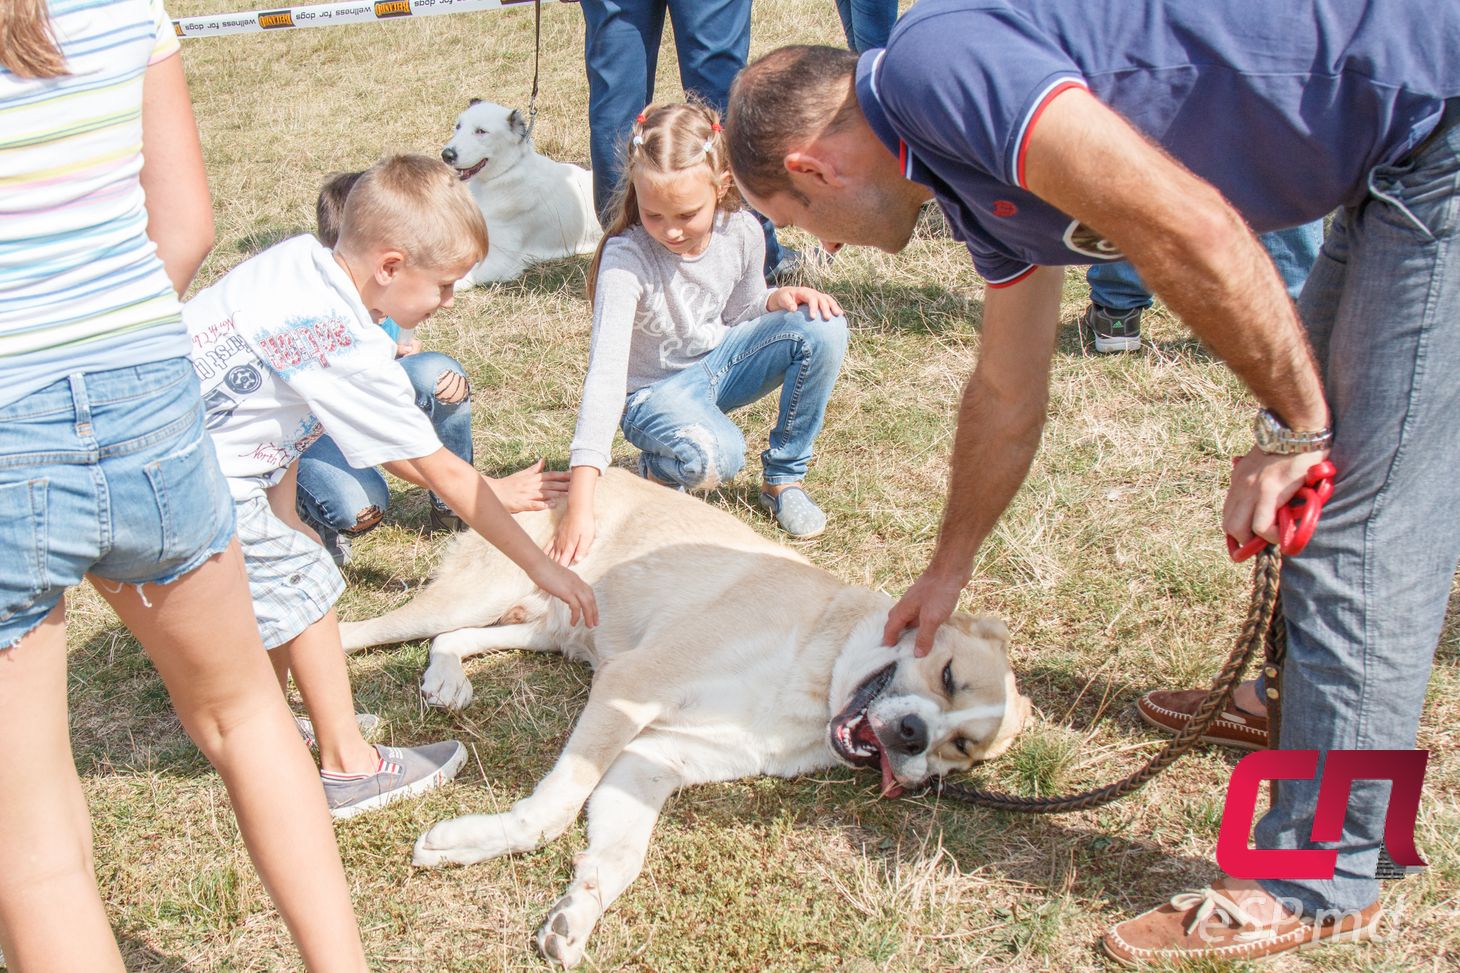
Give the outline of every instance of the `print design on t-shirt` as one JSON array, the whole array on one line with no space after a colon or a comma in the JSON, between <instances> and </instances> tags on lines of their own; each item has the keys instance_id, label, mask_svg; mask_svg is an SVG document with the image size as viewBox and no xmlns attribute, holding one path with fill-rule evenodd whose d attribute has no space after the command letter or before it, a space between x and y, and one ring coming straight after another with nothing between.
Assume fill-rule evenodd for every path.
<instances>
[{"instance_id":1,"label":"print design on t-shirt","mask_svg":"<svg viewBox=\"0 0 1460 973\"><path fill-rule=\"evenodd\" d=\"M283 378L316 365L323 368L330 367L332 355L347 354L353 351L354 340L348 321L336 312L323 317L298 317L287 320L283 328L276 331L260 331L257 338L259 347L267 363Z\"/></svg>"},{"instance_id":2,"label":"print design on t-shirt","mask_svg":"<svg viewBox=\"0 0 1460 973\"><path fill-rule=\"evenodd\" d=\"M675 333L674 323L669 319L664 291L656 286L641 304L635 316L635 328L644 334L659 339L659 365L665 369L677 358L699 356L711 350L717 345L717 330L722 326L718 319L720 309L718 305L719 297L713 290L690 281L671 279L664 287L674 287L676 302L693 315L694 333L684 336Z\"/></svg>"}]
</instances>

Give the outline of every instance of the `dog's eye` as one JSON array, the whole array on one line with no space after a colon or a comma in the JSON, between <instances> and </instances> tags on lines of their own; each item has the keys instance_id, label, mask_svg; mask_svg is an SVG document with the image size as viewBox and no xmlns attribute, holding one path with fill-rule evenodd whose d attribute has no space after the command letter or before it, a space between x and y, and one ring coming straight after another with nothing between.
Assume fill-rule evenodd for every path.
<instances>
[{"instance_id":1,"label":"dog's eye","mask_svg":"<svg viewBox=\"0 0 1460 973\"><path fill-rule=\"evenodd\" d=\"M970 741L966 738L961 736L956 738L955 738L953 742L956 749L962 754L966 756L968 753L968 748L970 745Z\"/></svg>"},{"instance_id":2,"label":"dog's eye","mask_svg":"<svg viewBox=\"0 0 1460 973\"><path fill-rule=\"evenodd\" d=\"M953 679L951 660L944 668L942 672L942 682L945 692L950 696L954 695L955 690Z\"/></svg>"},{"instance_id":3,"label":"dog's eye","mask_svg":"<svg viewBox=\"0 0 1460 973\"><path fill-rule=\"evenodd\" d=\"M475 128L475 134L479 136L486 134L485 130L481 128Z\"/></svg>"}]
</instances>

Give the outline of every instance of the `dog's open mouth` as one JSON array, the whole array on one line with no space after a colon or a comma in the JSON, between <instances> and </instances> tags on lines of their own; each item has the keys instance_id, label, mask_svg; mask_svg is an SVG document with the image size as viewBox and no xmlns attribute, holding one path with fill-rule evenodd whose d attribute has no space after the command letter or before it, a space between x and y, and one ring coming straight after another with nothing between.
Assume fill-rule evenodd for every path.
<instances>
[{"instance_id":1,"label":"dog's open mouth","mask_svg":"<svg viewBox=\"0 0 1460 973\"><path fill-rule=\"evenodd\" d=\"M867 709L891 681L897 664L892 663L873 674L858 687L846 707L832 719L829 728L829 736L833 749L842 760L856 767L880 766L882 774L882 797L899 797L904 790L894 777L890 763L867 719Z\"/></svg>"},{"instance_id":2,"label":"dog's open mouth","mask_svg":"<svg viewBox=\"0 0 1460 973\"><path fill-rule=\"evenodd\" d=\"M458 174L459 179L464 181L469 179L483 169L489 160L484 158L473 166L467 169L457 168L455 170Z\"/></svg>"}]
</instances>

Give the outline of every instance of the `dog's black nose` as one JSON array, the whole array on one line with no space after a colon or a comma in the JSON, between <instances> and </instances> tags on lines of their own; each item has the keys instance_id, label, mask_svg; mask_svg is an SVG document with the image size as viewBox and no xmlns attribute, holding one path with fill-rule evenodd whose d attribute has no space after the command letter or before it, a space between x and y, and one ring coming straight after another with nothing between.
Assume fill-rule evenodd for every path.
<instances>
[{"instance_id":1,"label":"dog's black nose","mask_svg":"<svg viewBox=\"0 0 1460 973\"><path fill-rule=\"evenodd\" d=\"M916 755L922 752L927 748L928 736L926 724L920 717L914 714L908 714L898 721L896 728L898 739L898 747L909 755Z\"/></svg>"},{"instance_id":2,"label":"dog's black nose","mask_svg":"<svg viewBox=\"0 0 1460 973\"><path fill-rule=\"evenodd\" d=\"M442 160L449 165L454 165L457 158L457 154L455 150L449 147L442 150L441 155Z\"/></svg>"}]
</instances>

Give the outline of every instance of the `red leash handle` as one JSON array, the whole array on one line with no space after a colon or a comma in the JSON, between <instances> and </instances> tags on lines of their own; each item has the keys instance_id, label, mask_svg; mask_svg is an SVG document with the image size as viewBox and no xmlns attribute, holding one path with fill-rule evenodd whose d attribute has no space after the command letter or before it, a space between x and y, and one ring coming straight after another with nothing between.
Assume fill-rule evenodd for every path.
<instances>
[{"instance_id":1,"label":"red leash handle","mask_svg":"<svg viewBox=\"0 0 1460 973\"><path fill-rule=\"evenodd\" d=\"M1304 485L1277 513L1279 549L1285 557L1299 554L1310 540L1320 518L1323 506L1331 497L1336 469L1331 461L1325 460L1309 468ZM1229 534L1226 538L1229 555L1234 562L1244 561L1265 547L1269 542L1257 535L1244 544L1240 544Z\"/></svg>"}]
</instances>

